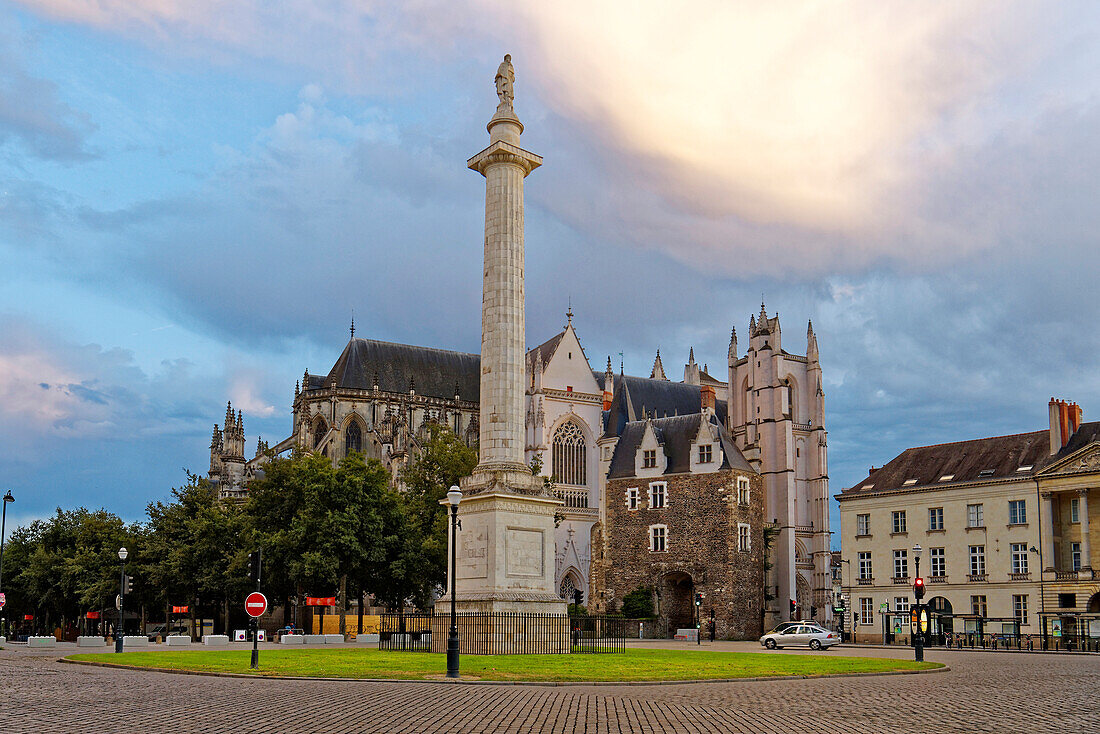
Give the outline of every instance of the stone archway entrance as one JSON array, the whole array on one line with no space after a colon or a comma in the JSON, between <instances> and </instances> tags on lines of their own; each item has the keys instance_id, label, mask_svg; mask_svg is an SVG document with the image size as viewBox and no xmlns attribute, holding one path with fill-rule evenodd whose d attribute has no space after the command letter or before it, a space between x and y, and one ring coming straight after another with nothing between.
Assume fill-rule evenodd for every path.
<instances>
[{"instance_id":1,"label":"stone archway entrance","mask_svg":"<svg viewBox=\"0 0 1100 734\"><path fill-rule=\"evenodd\" d=\"M692 577L684 572L672 572L662 577L658 584L660 609L659 618L664 624L669 638L674 636L677 629L689 628L694 626L694 583Z\"/></svg>"},{"instance_id":2,"label":"stone archway entrance","mask_svg":"<svg viewBox=\"0 0 1100 734\"><path fill-rule=\"evenodd\" d=\"M1095 593L1090 599L1087 606L1087 611L1090 613L1100 613L1100 593Z\"/></svg>"}]
</instances>

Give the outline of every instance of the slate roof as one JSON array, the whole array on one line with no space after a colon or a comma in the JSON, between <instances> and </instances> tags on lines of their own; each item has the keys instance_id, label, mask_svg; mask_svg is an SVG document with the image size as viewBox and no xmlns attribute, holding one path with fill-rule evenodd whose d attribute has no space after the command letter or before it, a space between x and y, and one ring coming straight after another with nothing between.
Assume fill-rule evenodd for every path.
<instances>
[{"instance_id":1,"label":"slate roof","mask_svg":"<svg viewBox=\"0 0 1100 734\"><path fill-rule=\"evenodd\" d=\"M1028 477L1046 465L1077 450L1095 438L1100 429L1100 422L1082 425L1067 445L1055 456L1049 456L1050 439L1048 430L909 448L863 480L841 493L842 497L932 485L949 485L954 483ZM940 477L952 475L950 480L939 482ZM1032 467L1026 471L1017 471L1022 466ZM918 480L908 486L905 482L913 479Z\"/></svg>"},{"instance_id":2,"label":"slate roof","mask_svg":"<svg viewBox=\"0 0 1100 734\"><path fill-rule=\"evenodd\" d=\"M664 474L686 473L690 470L691 442L698 433L703 415L698 413L655 419L651 421L658 438L662 443L668 460ZM616 446L609 470L609 479L634 476L636 453L643 437L647 421L641 420L627 423ZM714 422L723 452L722 470L733 468L751 472L751 468L720 422Z\"/></svg>"},{"instance_id":3,"label":"slate roof","mask_svg":"<svg viewBox=\"0 0 1100 734\"><path fill-rule=\"evenodd\" d=\"M457 383L460 399L475 402L479 400L480 384L480 355L358 338L353 338L348 343L326 378L318 378L310 374L310 388L326 387L335 379L339 388L372 390L376 374L379 388L388 392L407 393L410 389L410 379L417 394L453 400Z\"/></svg>"},{"instance_id":4,"label":"slate roof","mask_svg":"<svg viewBox=\"0 0 1100 734\"><path fill-rule=\"evenodd\" d=\"M564 335L564 330L540 345L528 351L527 355L528 359L533 360L536 353L541 353L543 365L547 365L556 351Z\"/></svg>"},{"instance_id":5,"label":"slate roof","mask_svg":"<svg viewBox=\"0 0 1100 734\"><path fill-rule=\"evenodd\" d=\"M614 378L614 392L604 436L619 436L627 423L644 419L647 415L659 418L681 415L700 414L700 398L701 386L658 379L619 375ZM725 423L726 402L718 400L714 407L720 422ZM594 373L602 389L605 378L604 373Z\"/></svg>"}]
</instances>

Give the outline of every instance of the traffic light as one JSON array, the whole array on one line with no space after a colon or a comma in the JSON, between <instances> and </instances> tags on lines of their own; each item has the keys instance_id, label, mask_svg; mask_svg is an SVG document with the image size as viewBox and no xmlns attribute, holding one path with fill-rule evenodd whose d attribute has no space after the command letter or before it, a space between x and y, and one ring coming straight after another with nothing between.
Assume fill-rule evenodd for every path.
<instances>
[{"instance_id":1,"label":"traffic light","mask_svg":"<svg viewBox=\"0 0 1100 734\"><path fill-rule=\"evenodd\" d=\"M790 613L792 620L796 615L796 610L797 608L796 601L792 599L790 602Z\"/></svg>"},{"instance_id":2,"label":"traffic light","mask_svg":"<svg viewBox=\"0 0 1100 734\"><path fill-rule=\"evenodd\" d=\"M913 588L915 597L918 601L924 597L925 593L925 583L923 577L918 577L914 580L914 584Z\"/></svg>"},{"instance_id":3,"label":"traffic light","mask_svg":"<svg viewBox=\"0 0 1100 734\"><path fill-rule=\"evenodd\" d=\"M130 595L133 591L133 581L131 576L125 574L123 587L125 595Z\"/></svg>"},{"instance_id":4,"label":"traffic light","mask_svg":"<svg viewBox=\"0 0 1100 734\"><path fill-rule=\"evenodd\" d=\"M694 602L696 607L701 607L703 600L703 594L699 592L695 592Z\"/></svg>"}]
</instances>

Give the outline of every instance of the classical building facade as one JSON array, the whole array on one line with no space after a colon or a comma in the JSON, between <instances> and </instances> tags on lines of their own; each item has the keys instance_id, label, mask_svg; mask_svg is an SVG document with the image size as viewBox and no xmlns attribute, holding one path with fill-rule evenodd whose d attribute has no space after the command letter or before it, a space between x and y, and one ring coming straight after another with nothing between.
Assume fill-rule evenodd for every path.
<instances>
[{"instance_id":1,"label":"classical building facade","mask_svg":"<svg viewBox=\"0 0 1100 734\"><path fill-rule=\"evenodd\" d=\"M878 641L898 634L909 637L909 626L902 620L912 602L916 546L920 546L920 576L925 577L932 635L978 633L1045 635L1077 646L1091 634L1100 638L1100 583L1091 570L1097 562L1088 505L1089 491L1100 483L1100 423L1082 424L1079 407L1052 399L1050 427L1046 430L908 449L839 495L845 585L856 640Z\"/></svg>"}]
</instances>

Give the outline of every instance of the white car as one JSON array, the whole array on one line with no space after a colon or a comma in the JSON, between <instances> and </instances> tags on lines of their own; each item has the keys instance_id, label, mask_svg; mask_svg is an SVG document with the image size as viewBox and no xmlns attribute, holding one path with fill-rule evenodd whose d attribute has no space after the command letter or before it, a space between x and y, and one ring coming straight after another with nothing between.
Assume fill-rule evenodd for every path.
<instances>
[{"instance_id":1,"label":"white car","mask_svg":"<svg viewBox=\"0 0 1100 734\"><path fill-rule=\"evenodd\" d=\"M839 633L828 630L816 624L802 623L789 626L777 632L771 632L762 636L759 641L766 649L774 649L789 646L800 646L805 645L814 650L824 649L840 643Z\"/></svg>"}]
</instances>

